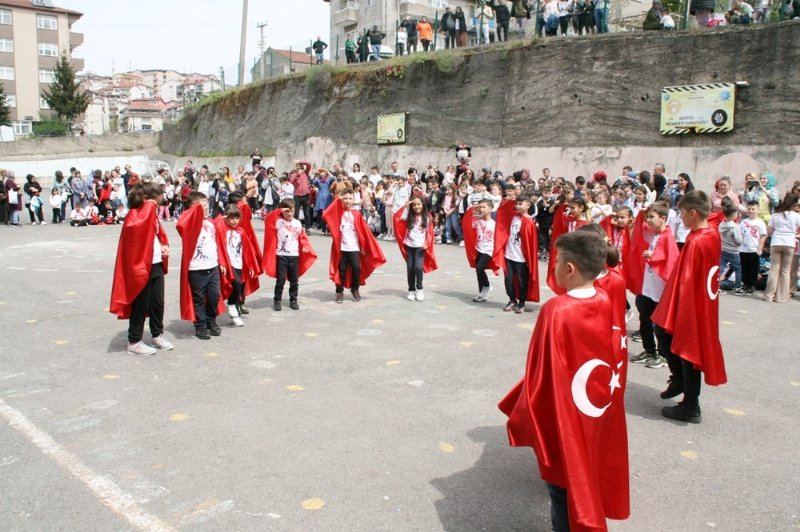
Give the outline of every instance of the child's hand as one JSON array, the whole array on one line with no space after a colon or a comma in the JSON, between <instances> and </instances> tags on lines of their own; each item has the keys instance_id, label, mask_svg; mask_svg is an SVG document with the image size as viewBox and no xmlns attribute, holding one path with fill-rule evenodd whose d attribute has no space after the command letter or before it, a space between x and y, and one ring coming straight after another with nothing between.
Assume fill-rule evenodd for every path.
<instances>
[{"instance_id":1,"label":"child's hand","mask_svg":"<svg viewBox=\"0 0 800 532\"><path fill-rule=\"evenodd\" d=\"M220 265L219 267L221 275L226 275L227 271L225 267L226 266Z\"/></svg>"},{"instance_id":2,"label":"child's hand","mask_svg":"<svg viewBox=\"0 0 800 532\"><path fill-rule=\"evenodd\" d=\"M162 245L161 248L161 255L164 256L169 256L170 252L169 247L166 245Z\"/></svg>"},{"instance_id":3,"label":"child's hand","mask_svg":"<svg viewBox=\"0 0 800 532\"><path fill-rule=\"evenodd\" d=\"M302 250L303 253L309 253L309 249L307 247L303 247Z\"/></svg>"},{"instance_id":4,"label":"child's hand","mask_svg":"<svg viewBox=\"0 0 800 532\"><path fill-rule=\"evenodd\" d=\"M653 254L652 251L648 250L643 252L643 256L645 259L649 259L652 255Z\"/></svg>"},{"instance_id":5,"label":"child's hand","mask_svg":"<svg viewBox=\"0 0 800 532\"><path fill-rule=\"evenodd\" d=\"M428 249L428 245L426 244L425 243L422 247L423 250L427 250Z\"/></svg>"},{"instance_id":6,"label":"child's hand","mask_svg":"<svg viewBox=\"0 0 800 532\"><path fill-rule=\"evenodd\" d=\"M255 271L251 269L250 271L249 269L249 277L251 278L255 278L256 276L256 275Z\"/></svg>"}]
</instances>

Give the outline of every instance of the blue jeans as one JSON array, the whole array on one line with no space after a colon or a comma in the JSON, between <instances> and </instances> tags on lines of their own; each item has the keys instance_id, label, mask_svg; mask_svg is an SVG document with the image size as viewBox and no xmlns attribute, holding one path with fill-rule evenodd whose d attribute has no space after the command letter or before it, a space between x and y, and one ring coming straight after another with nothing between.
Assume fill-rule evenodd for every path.
<instances>
[{"instance_id":1,"label":"blue jeans","mask_svg":"<svg viewBox=\"0 0 800 532\"><path fill-rule=\"evenodd\" d=\"M372 50L373 60L377 61L380 60L380 45L371 45Z\"/></svg>"},{"instance_id":2,"label":"blue jeans","mask_svg":"<svg viewBox=\"0 0 800 532\"><path fill-rule=\"evenodd\" d=\"M729 264L733 271L735 278L734 287L738 289L742 287L742 273L740 256L738 252L727 252L723 250L721 255L720 270L720 275L724 275Z\"/></svg>"},{"instance_id":3,"label":"blue jeans","mask_svg":"<svg viewBox=\"0 0 800 532\"><path fill-rule=\"evenodd\" d=\"M463 240L463 235L459 218L457 211L452 213L446 217L445 224L445 236L446 242L453 242L452 236L453 232L458 236L458 240Z\"/></svg>"},{"instance_id":4,"label":"blue jeans","mask_svg":"<svg viewBox=\"0 0 800 532\"><path fill-rule=\"evenodd\" d=\"M608 33L607 16L606 8L599 7L595 9L594 13L597 33Z\"/></svg>"},{"instance_id":5,"label":"blue jeans","mask_svg":"<svg viewBox=\"0 0 800 532\"><path fill-rule=\"evenodd\" d=\"M567 500L567 490L554 484L547 482L551 505L551 524L553 532L569 532L569 527Z\"/></svg>"},{"instance_id":6,"label":"blue jeans","mask_svg":"<svg viewBox=\"0 0 800 532\"><path fill-rule=\"evenodd\" d=\"M324 60L323 57L323 53L316 53L316 64L323 64Z\"/></svg>"}]
</instances>

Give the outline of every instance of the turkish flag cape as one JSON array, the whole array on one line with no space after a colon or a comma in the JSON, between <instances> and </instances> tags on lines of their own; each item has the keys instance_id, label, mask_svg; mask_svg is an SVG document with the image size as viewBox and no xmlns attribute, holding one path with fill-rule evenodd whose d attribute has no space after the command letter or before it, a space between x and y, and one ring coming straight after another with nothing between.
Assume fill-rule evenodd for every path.
<instances>
[{"instance_id":1,"label":"turkish flag cape","mask_svg":"<svg viewBox=\"0 0 800 532\"><path fill-rule=\"evenodd\" d=\"M248 232L240 224L235 229L226 225L224 216L218 216L213 221L215 228L219 265L225 268L225 275L220 269L220 287L219 314L223 313L233 289L233 283L235 276L228 253L226 237L229 230L234 230L239 234L242 244L242 269L241 278L246 296L255 292L260 286L258 274L260 263L253 250L258 246L252 246ZM248 274L251 270L255 273L252 277Z\"/></svg>"},{"instance_id":2,"label":"turkish flag cape","mask_svg":"<svg viewBox=\"0 0 800 532\"><path fill-rule=\"evenodd\" d=\"M525 297L526 301L540 302L540 295L538 261L538 232L536 223L529 216L521 217L520 233L522 253L528 266L529 273L528 284L528 292ZM499 250L503 258L502 264L506 271L505 250L510 234L511 227L516 211L516 201L505 199L501 204L497 211L495 235L495 249ZM519 287L515 285L515 291Z\"/></svg>"},{"instance_id":3,"label":"turkish flag cape","mask_svg":"<svg viewBox=\"0 0 800 532\"><path fill-rule=\"evenodd\" d=\"M672 231L667 227L661 232L649 259L644 258L643 253L649 249L649 239L654 236L654 232L645 225L645 212L641 211L634 222L633 233L631 240L627 266L624 270L627 285L631 292L638 295L642 293L642 289L645 267L648 263L653 270L664 282L668 280L678 260L679 251Z\"/></svg>"},{"instance_id":4,"label":"turkish flag cape","mask_svg":"<svg viewBox=\"0 0 800 532\"><path fill-rule=\"evenodd\" d=\"M541 478L566 489L570 530L607 530L605 518L624 519L629 516L629 479L627 433L624 406L624 361L618 361L612 341L612 304L604 291L598 291L589 298L577 298L567 294L549 300L541 308L531 340L524 377L497 406L508 416L507 428L510 446L531 446L537 457Z\"/></svg>"},{"instance_id":5,"label":"turkish flag cape","mask_svg":"<svg viewBox=\"0 0 800 532\"><path fill-rule=\"evenodd\" d=\"M257 263L255 267L258 276L263 273L262 264L263 257L259 246L258 241L252 222L252 210L247 202L243 199L237 203L241 214L239 226L243 229L248 236L248 244L251 248L250 252L254 254L257 259Z\"/></svg>"},{"instance_id":6,"label":"turkish flag cape","mask_svg":"<svg viewBox=\"0 0 800 532\"><path fill-rule=\"evenodd\" d=\"M695 368L703 372L705 382L709 385L720 385L727 382L722 349L719 338L719 267L721 252L721 241L718 228L707 227L702 229L694 230L688 235L677 264L665 287L661 300L652 315L652 321L660 326L673 336L672 351L681 358L692 363Z\"/></svg>"},{"instance_id":7,"label":"turkish flag cape","mask_svg":"<svg viewBox=\"0 0 800 532\"><path fill-rule=\"evenodd\" d=\"M466 254L470 267L475 268L477 259L477 235L475 229L475 223L479 221L474 215L474 206L466 210L462 219L462 231L464 239ZM497 225L495 222L495 236L494 247L492 257L487 267L492 270L495 275L499 275L501 264L504 264L503 250L497 246Z\"/></svg>"},{"instance_id":8,"label":"turkish flag cape","mask_svg":"<svg viewBox=\"0 0 800 532\"><path fill-rule=\"evenodd\" d=\"M627 227L622 228L612 223L612 216L607 216L600 221L598 225L605 231L610 241L619 252L620 256L620 264L617 265L624 270L626 262L630 254L630 231Z\"/></svg>"},{"instance_id":9,"label":"turkish flag cape","mask_svg":"<svg viewBox=\"0 0 800 532\"><path fill-rule=\"evenodd\" d=\"M168 239L163 227L157 219L155 202L147 200L142 207L130 210L125 220L120 234L113 278L109 311L121 319L130 319L132 303L149 281L152 265L154 241L157 235L160 245L168 245ZM168 257L162 255L162 263L165 275L168 269Z\"/></svg>"},{"instance_id":10,"label":"turkish flag cape","mask_svg":"<svg viewBox=\"0 0 800 532\"><path fill-rule=\"evenodd\" d=\"M263 271L268 276L272 278L277 278L277 254L276 252L278 243L276 225L277 221L281 216L283 211L280 209L275 209L264 220L265 232L263 258ZM298 277L302 276L316 261L317 256L304 230L302 230L298 240L299 247L298 270Z\"/></svg>"},{"instance_id":11,"label":"turkish flag cape","mask_svg":"<svg viewBox=\"0 0 800 532\"><path fill-rule=\"evenodd\" d=\"M332 242L329 269L329 277L337 285L341 285L353 289L350 276L342 281L339 277L339 264L341 256L341 221L346 209L341 198L337 198L323 212L323 219L327 225L331 234ZM360 285L365 285L367 279L375 269L386 262L380 246L360 213L352 210L356 233L358 237L361 254L361 266Z\"/></svg>"},{"instance_id":12,"label":"turkish flag cape","mask_svg":"<svg viewBox=\"0 0 800 532\"><path fill-rule=\"evenodd\" d=\"M434 246L434 230L432 217L427 214L428 220L425 242L426 245L423 264L423 273L429 273L439 268L435 257ZM408 207L406 206L393 215L394 229L396 240L404 260L407 260L407 254L406 247L404 243L408 230L406 218L405 218Z\"/></svg>"},{"instance_id":13,"label":"turkish flag cape","mask_svg":"<svg viewBox=\"0 0 800 532\"><path fill-rule=\"evenodd\" d=\"M584 219L576 220L572 218L566 213L567 205L562 203L555 210L551 232L550 249L548 263L547 281L548 287L557 295L562 295L567 291L558 285L555 276L555 267L557 259L557 253L556 240L563 234L569 232L569 223L574 223L573 231L589 222Z\"/></svg>"},{"instance_id":14,"label":"turkish flag cape","mask_svg":"<svg viewBox=\"0 0 800 532\"><path fill-rule=\"evenodd\" d=\"M612 306L612 337L617 357L617 363L622 362L621 372L623 376L622 383L626 382L628 356L626 318L625 320L627 302L626 281L622 270L618 267L607 267L605 275L598 277L594 283L595 288L602 290L607 294Z\"/></svg>"},{"instance_id":15,"label":"turkish flag cape","mask_svg":"<svg viewBox=\"0 0 800 532\"><path fill-rule=\"evenodd\" d=\"M189 268L192 257L195 252L198 238L201 231L205 215L201 204L197 203L181 214L176 224L176 228L182 239L182 247L180 281L180 297L181 319L191 321L196 321L191 289L188 278ZM218 243L218 258L223 254Z\"/></svg>"}]
</instances>

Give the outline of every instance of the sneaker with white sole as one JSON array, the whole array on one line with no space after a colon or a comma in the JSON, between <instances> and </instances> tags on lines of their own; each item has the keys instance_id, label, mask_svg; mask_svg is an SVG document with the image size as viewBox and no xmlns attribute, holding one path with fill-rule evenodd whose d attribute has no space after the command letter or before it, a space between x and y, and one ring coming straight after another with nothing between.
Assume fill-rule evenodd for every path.
<instances>
[{"instance_id":1,"label":"sneaker with white sole","mask_svg":"<svg viewBox=\"0 0 800 532\"><path fill-rule=\"evenodd\" d=\"M415 295L416 301L424 301L424 294L422 289L420 289L416 291Z\"/></svg>"},{"instance_id":2,"label":"sneaker with white sole","mask_svg":"<svg viewBox=\"0 0 800 532\"><path fill-rule=\"evenodd\" d=\"M409 291L407 296L407 300L411 301L415 301L415 292L411 291Z\"/></svg>"},{"instance_id":3,"label":"sneaker with white sole","mask_svg":"<svg viewBox=\"0 0 800 532\"><path fill-rule=\"evenodd\" d=\"M665 357L659 355L655 355L647 359L644 363L645 367L650 368L659 368L667 366L667 363Z\"/></svg>"},{"instance_id":4,"label":"sneaker with white sole","mask_svg":"<svg viewBox=\"0 0 800 532\"><path fill-rule=\"evenodd\" d=\"M459 244L459 247L464 247L465 245L464 240L461 240Z\"/></svg>"},{"instance_id":5,"label":"sneaker with white sole","mask_svg":"<svg viewBox=\"0 0 800 532\"><path fill-rule=\"evenodd\" d=\"M243 327L244 325L244 323L240 316L234 316L236 317L232 317L232 321L235 327Z\"/></svg>"},{"instance_id":6,"label":"sneaker with white sole","mask_svg":"<svg viewBox=\"0 0 800 532\"><path fill-rule=\"evenodd\" d=\"M157 336L152 339L152 344L155 348L163 350L172 350L174 347L174 345L162 336Z\"/></svg>"},{"instance_id":7,"label":"sneaker with white sole","mask_svg":"<svg viewBox=\"0 0 800 532\"><path fill-rule=\"evenodd\" d=\"M228 313L231 318L238 317L239 317L239 313L237 307L236 309L236 305L228 305Z\"/></svg>"},{"instance_id":8,"label":"sneaker with white sole","mask_svg":"<svg viewBox=\"0 0 800 532\"><path fill-rule=\"evenodd\" d=\"M152 347L140 341L136 343L132 344L128 344L127 353L129 354L145 356L150 356L155 355L157 351Z\"/></svg>"},{"instance_id":9,"label":"sneaker with white sole","mask_svg":"<svg viewBox=\"0 0 800 532\"><path fill-rule=\"evenodd\" d=\"M47 223L45 221L43 221L39 223L41 224L39 225L45 226L43 225L47 225Z\"/></svg>"}]
</instances>

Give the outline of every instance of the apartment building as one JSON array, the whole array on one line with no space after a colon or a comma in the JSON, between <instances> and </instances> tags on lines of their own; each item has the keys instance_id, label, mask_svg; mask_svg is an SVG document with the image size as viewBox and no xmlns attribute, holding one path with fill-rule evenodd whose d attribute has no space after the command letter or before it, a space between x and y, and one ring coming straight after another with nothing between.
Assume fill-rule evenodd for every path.
<instances>
[{"instance_id":1,"label":"apartment building","mask_svg":"<svg viewBox=\"0 0 800 532\"><path fill-rule=\"evenodd\" d=\"M252 80L257 81L263 79L267 79L297 72L301 72L310 68L316 64L316 59L308 53L288 50L274 49L270 47L264 52L263 56L259 58L251 69ZM325 60L325 64L330 63Z\"/></svg>"},{"instance_id":2,"label":"apartment building","mask_svg":"<svg viewBox=\"0 0 800 532\"><path fill-rule=\"evenodd\" d=\"M32 131L32 123L50 117L52 113L41 96L42 92L54 79L55 67L61 53L65 51L69 57L75 49L83 43L83 34L71 32L72 25L82 17L82 13L64 8L54 6L51 0L0 0L0 81L3 85L15 135L29 135ZM84 68L83 59L71 58L76 73Z\"/></svg>"}]
</instances>

